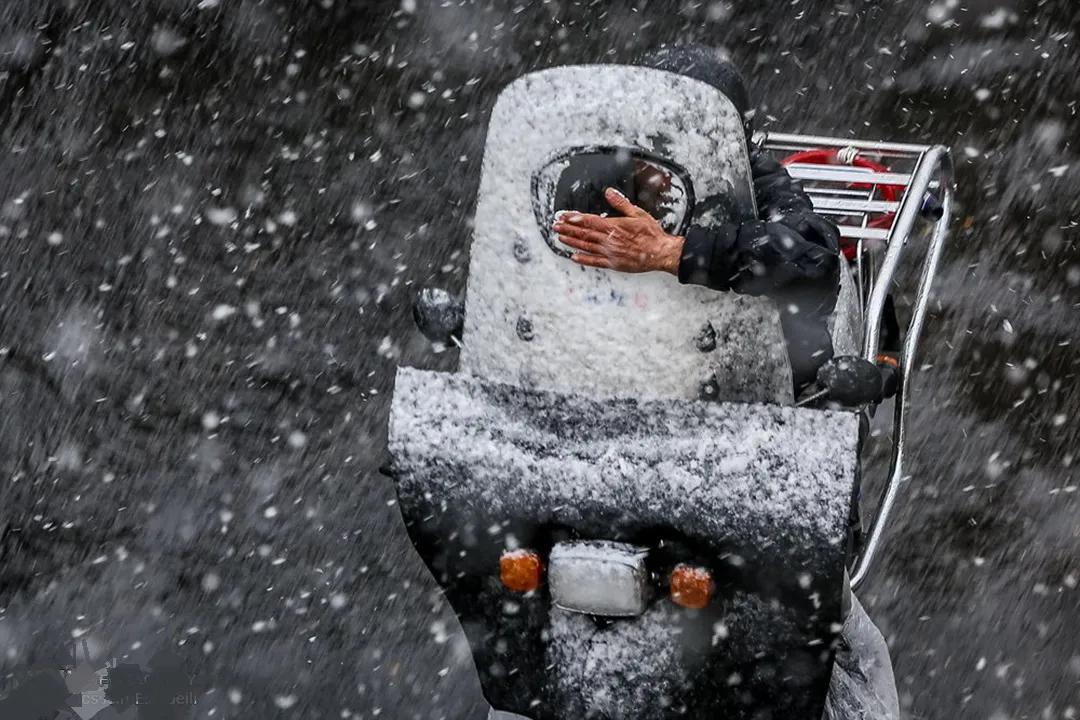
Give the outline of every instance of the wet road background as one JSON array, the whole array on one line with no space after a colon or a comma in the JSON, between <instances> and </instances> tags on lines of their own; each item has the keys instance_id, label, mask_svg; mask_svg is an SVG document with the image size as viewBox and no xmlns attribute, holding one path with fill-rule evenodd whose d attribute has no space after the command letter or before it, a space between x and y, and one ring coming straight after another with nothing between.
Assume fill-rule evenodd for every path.
<instances>
[{"instance_id":1,"label":"wet road background","mask_svg":"<svg viewBox=\"0 0 1080 720\"><path fill-rule=\"evenodd\" d=\"M407 298L417 282L464 288L468 229L488 112L499 88L526 70L567 62L622 60L657 41L706 40L727 46L750 77L765 125L782 130L950 144L958 164L959 216L928 326L913 415L911 475L898 521L862 599L890 641L903 703L912 718L1080 718L1080 502L1076 494L1080 256L1076 248L1080 174L1076 145L1080 11L1072 0L713 3L481 3L213 0L7 1L0 10L0 648L0 671L41 657L66 638L86 638L95 657L142 663L164 646L179 651L202 685L194 717L480 718L485 708L454 623L410 549L387 481L377 474L395 365L451 369L454 356L434 353L409 321Z\"/></svg>"}]
</instances>

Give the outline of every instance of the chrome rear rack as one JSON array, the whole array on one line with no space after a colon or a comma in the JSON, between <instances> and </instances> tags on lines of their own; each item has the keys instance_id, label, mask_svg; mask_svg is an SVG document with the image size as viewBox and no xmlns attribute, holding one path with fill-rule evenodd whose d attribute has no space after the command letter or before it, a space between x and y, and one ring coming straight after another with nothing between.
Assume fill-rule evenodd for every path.
<instances>
[{"instance_id":1,"label":"chrome rear rack","mask_svg":"<svg viewBox=\"0 0 1080 720\"><path fill-rule=\"evenodd\" d=\"M906 436L906 402L916 364L916 355L935 277L944 250L952 215L954 188L952 159L948 148L940 145L930 146L774 133L761 136L758 142L779 159L813 151L835 152L837 164L792 162L786 166L792 176L801 181L816 210L838 224L842 237L856 242L855 264L857 285L863 302L864 341L863 354L868 361L877 362L880 328L884 306L901 262L920 262L922 266L910 322L904 336L900 364L902 382L895 399L893 443L888 477L876 512L871 519L866 545L851 567L851 586L857 588L866 578L874 558L882 544L888 520L894 508L904 476L904 455ZM908 243L919 223L928 228L918 234L928 242ZM911 244L916 247L916 257L908 258L904 252ZM862 167L855 165L856 158L863 158Z\"/></svg>"}]
</instances>

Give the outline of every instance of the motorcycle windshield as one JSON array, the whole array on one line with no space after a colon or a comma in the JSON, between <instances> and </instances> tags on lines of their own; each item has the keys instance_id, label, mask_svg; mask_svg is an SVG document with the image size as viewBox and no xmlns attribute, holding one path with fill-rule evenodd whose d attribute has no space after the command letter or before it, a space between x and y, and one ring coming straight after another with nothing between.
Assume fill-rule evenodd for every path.
<instances>
[{"instance_id":1,"label":"motorcycle windshield","mask_svg":"<svg viewBox=\"0 0 1080 720\"><path fill-rule=\"evenodd\" d=\"M580 149L561 156L540 171L534 184L538 220L549 237L549 243L559 254L566 254L548 230L556 214L562 212L578 212L607 216L618 215L605 198L606 188L616 189L658 221L667 233L683 234L691 216L694 200L692 185L685 171L664 160L624 148Z\"/></svg>"}]
</instances>

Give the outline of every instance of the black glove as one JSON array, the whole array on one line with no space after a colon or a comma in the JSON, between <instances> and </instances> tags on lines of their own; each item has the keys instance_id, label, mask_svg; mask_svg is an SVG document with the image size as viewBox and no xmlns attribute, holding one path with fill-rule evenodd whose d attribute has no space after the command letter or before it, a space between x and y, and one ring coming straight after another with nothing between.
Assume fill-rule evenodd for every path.
<instances>
[{"instance_id":1,"label":"black glove","mask_svg":"<svg viewBox=\"0 0 1080 720\"><path fill-rule=\"evenodd\" d=\"M848 407L878 404L882 398L882 380L880 372L876 365L858 356L838 356L830 359L818 369L816 379L817 385L826 392L826 400Z\"/></svg>"},{"instance_id":2,"label":"black glove","mask_svg":"<svg viewBox=\"0 0 1080 720\"><path fill-rule=\"evenodd\" d=\"M875 364L856 356L841 356L830 359L817 370L816 385L826 392L826 399L831 402L835 402L847 407L856 407L864 405L876 405L889 398L895 396L899 389L901 377L898 361L887 355L879 355Z\"/></svg>"}]
</instances>

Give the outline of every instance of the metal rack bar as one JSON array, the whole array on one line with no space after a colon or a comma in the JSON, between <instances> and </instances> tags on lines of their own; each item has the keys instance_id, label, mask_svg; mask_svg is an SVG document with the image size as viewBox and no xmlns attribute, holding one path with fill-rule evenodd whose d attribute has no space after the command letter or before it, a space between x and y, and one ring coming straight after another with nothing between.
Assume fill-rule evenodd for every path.
<instances>
[{"instance_id":1,"label":"metal rack bar","mask_svg":"<svg viewBox=\"0 0 1080 720\"><path fill-rule=\"evenodd\" d=\"M953 166L947 147L867 141L776 133L765 136L762 141L767 150L794 152L816 149L837 149L849 148L915 163L912 173L879 173L850 167L795 164L788 167L792 177L812 183L806 190L818 212L834 216L861 216L857 225L838 223L842 236L859 240L857 273L863 306L864 338L863 356L872 363L877 361L881 319L886 299L916 223L922 213L926 197L932 192L938 195L943 212L935 222L925 253L911 321L907 329L900 360L901 380L894 407L894 439L888 475L877 510L871 519L866 545L852 564L851 586L856 589L864 582L883 542L888 522L897 502L904 477L904 457L907 435L907 400L933 284L944 251L953 209ZM903 186L905 191L899 202L874 200L875 191L882 186ZM886 241L884 257L878 269L873 253L864 257L865 240ZM869 192L857 199L840 188L818 185L829 182L850 185L869 185ZM896 213L890 229L868 227L870 214ZM868 277L864 277L863 260L870 262Z\"/></svg>"}]
</instances>

